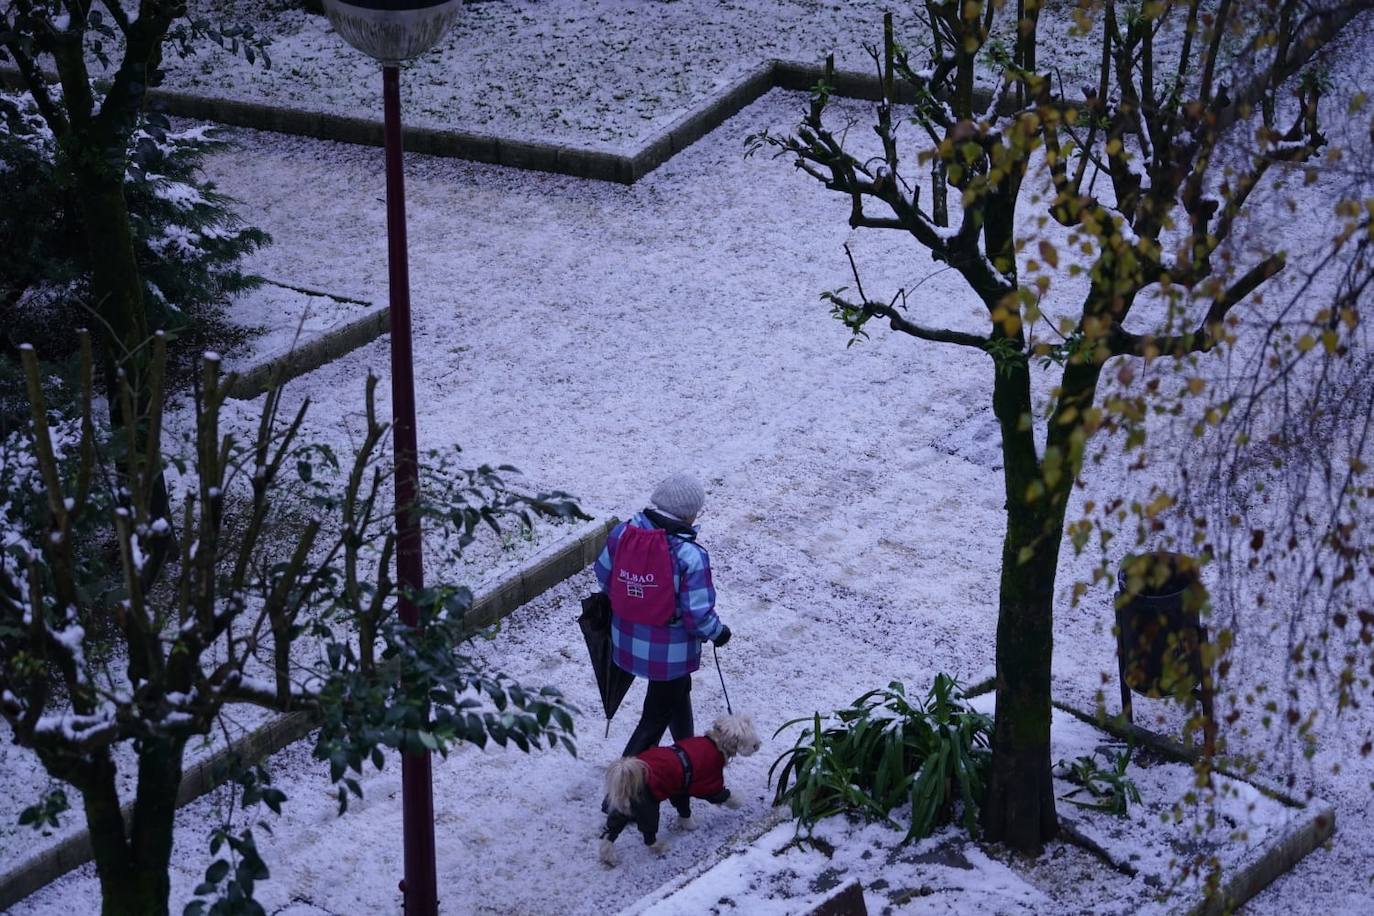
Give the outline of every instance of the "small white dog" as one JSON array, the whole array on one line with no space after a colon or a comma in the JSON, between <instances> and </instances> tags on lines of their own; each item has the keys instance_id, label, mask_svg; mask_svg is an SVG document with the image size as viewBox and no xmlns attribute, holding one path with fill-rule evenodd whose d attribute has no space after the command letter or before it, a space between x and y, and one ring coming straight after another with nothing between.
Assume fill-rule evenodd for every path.
<instances>
[{"instance_id":1,"label":"small white dog","mask_svg":"<svg viewBox=\"0 0 1374 916\"><path fill-rule=\"evenodd\" d=\"M635 757L619 758L606 770L606 792L609 809L606 824L600 839L599 857L607 865L615 865L614 841L632 821L643 835L645 844L661 856L666 850L666 844L657 839L660 803L669 800L680 815L679 827L689 830L697 827L691 816L690 799L696 797L718 805L738 807L740 803L724 785L723 767L735 756L751 756L762 744L748 715L728 715L716 720L704 736L688 738L674 745L651 748Z\"/></svg>"}]
</instances>

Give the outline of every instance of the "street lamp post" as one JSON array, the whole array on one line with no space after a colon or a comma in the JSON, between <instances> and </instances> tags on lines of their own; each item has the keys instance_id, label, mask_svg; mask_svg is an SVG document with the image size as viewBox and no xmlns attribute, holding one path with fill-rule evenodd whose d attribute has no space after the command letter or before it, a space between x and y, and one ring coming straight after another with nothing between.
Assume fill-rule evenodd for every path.
<instances>
[{"instance_id":1,"label":"street lamp post","mask_svg":"<svg viewBox=\"0 0 1374 916\"><path fill-rule=\"evenodd\" d=\"M391 359L397 542L396 557L400 620L411 626L418 625L418 610L406 595L423 587L422 544L418 519L411 510L418 496L417 446L399 89L399 67L402 62L425 52L438 42L457 16L462 0L325 0L324 5L333 27L347 42L382 63L389 275ZM431 760L429 753L407 753L402 756L402 799L405 868L402 886L406 916L436 916L437 902Z\"/></svg>"}]
</instances>

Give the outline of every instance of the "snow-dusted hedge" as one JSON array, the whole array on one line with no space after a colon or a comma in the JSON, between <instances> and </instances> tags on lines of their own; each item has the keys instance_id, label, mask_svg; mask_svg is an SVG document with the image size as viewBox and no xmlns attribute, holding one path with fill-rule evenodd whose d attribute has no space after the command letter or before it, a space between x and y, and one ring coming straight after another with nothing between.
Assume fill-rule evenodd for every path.
<instances>
[{"instance_id":1,"label":"snow-dusted hedge","mask_svg":"<svg viewBox=\"0 0 1374 916\"><path fill-rule=\"evenodd\" d=\"M192 327L212 316L228 295L258 282L238 269L241 257L269 241L266 233L246 225L200 173L202 159L219 144L208 126L173 131L164 117L148 113L131 138L125 190L152 326L167 329ZM0 246L0 309L10 346L32 341L46 355L64 355L76 345L70 328L90 323L88 280L84 272L86 240L79 223L55 140L29 94L0 94L0 237L9 241Z\"/></svg>"}]
</instances>

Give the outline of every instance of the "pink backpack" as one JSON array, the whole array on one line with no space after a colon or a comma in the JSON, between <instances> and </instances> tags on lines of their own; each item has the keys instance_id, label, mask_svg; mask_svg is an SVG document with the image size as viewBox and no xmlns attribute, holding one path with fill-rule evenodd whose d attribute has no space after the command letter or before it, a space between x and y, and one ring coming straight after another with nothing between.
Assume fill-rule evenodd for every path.
<instances>
[{"instance_id":1,"label":"pink backpack","mask_svg":"<svg viewBox=\"0 0 1374 916\"><path fill-rule=\"evenodd\" d=\"M627 524L618 542L612 564L610 587L610 599L613 613L626 621L639 624L662 625L670 621L676 610L676 596L673 583L674 563L665 532L660 529L647 529Z\"/></svg>"}]
</instances>

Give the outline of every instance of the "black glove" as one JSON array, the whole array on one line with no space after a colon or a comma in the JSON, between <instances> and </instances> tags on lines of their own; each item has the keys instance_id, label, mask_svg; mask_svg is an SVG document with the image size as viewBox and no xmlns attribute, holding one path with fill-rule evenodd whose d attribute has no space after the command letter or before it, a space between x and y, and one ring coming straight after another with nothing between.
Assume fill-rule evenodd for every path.
<instances>
[{"instance_id":1,"label":"black glove","mask_svg":"<svg viewBox=\"0 0 1374 916\"><path fill-rule=\"evenodd\" d=\"M730 628L726 625L722 625L721 629L717 636L712 640L715 647L723 647L730 639L732 634Z\"/></svg>"}]
</instances>

